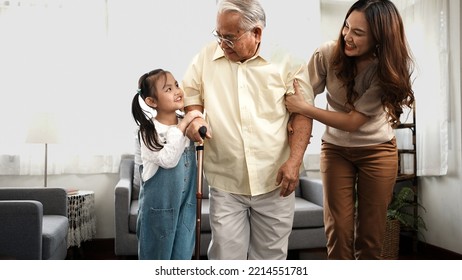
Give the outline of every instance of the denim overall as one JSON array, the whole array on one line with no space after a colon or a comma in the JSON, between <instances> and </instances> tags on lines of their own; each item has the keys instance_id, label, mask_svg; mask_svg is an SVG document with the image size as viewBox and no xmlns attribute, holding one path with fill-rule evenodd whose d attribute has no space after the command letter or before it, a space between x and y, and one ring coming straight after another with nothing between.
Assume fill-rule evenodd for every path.
<instances>
[{"instance_id":1,"label":"denim overall","mask_svg":"<svg viewBox=\"0 0 462 280\"><path fill-rule=\"evenodd\" d=\"M176 167L169 169L159 168L155 175L142 184L139 197L139 209L137 221L138 253L140 259L177 260L190 260L193 254L195 238L196 200L195 198L197 169L194 144L192 142L189 147L185 148L180 160Z\"/></svg>"}]
</instances>

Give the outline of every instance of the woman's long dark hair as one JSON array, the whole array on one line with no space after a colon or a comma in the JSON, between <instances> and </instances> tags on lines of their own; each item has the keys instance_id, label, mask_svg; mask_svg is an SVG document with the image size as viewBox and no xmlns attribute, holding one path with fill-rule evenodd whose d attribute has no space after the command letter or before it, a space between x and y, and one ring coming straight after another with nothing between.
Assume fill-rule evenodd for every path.
<instances>
[{"instance_id":1,"label":"woman's long dark hair","mask_svg":"<svg viewBox=\"0 0 462 280\"><path fill-rule=\"evenodd\" d=\"M148 113L141 107L139 97L141 97L144 101L148 96L156 100L157 99L156 83L162 78L166 81L166 76L169 72L162 69L157 69L150 72L144 74L139 78L138 87L138 91L133 98L132 103L132 114L136 123L139 127L139 139L143 141L148 148L153 151L158 151L164 147L160 142L158 138L157 132L154 124Z\"/></svg>"},{"instance_id":2,"label":"woman's long dark hair","mask_svg":"<svg viewBox=\"0 0 462 280\"><path fill-rule=\"evenodd\" d=\"M387 114L390 122L393 127L399 124L404 105L412 109L414 101L414 92L412 88L411 76L413 71L413 62L405 35L402 19L395 5L390 0L359 0L350 8L345 17L345 21L354 10L364 12L372 33L373 39L376 44L375 54L378 59L378 66L377 75L384 93L382 97L382 103ZM347 105L354 109L354 103L358 97L358 93L354 91L355 81L357 71L354 57L347 57L344 52L345 43L341 29L331 62L338 79L340 79L346 87L347 93Z\"/></svg>"}]
</instances>

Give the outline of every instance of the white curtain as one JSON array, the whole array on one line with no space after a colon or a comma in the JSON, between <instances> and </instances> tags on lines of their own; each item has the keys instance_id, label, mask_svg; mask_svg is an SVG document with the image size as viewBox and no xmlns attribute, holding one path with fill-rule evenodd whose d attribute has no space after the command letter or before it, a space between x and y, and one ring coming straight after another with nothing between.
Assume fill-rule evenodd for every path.
<instances>
[{"instance_id":1,"label":"white curtain","mask_svg":"<svg viewBox=\"0 0 462 280\"><path fill-rule=\"evenodd\" d=\"M131 93L136 90L136 77L129 76L121 82L118 77L119 69L124 67L114 55L107 34L108 24L107 3L103 0L81 0L77 1L61 0L12 0L0 2L0 47L1 53L0 74L1 78L0 87L0 175L29 175L42 174L44 169L44 144L35 144L25 143L28 126L37 112L53 113L59 120L58 132L61 138L57 144L48 144L48 174L75 173L96 173L117 172L121 154L132 151L132 136L130 132L131 122L130 107Z\"/></svg>"},{"instance_id":2,"label":"white curtain","mask_svg":"<svg viewBox=\"0 0 462 280\"><path fill-rule=\"evenodd\" d=\"M117 173L121 155L134 152L134 137L135 125L131 113L131 101L137 89L138 78L144 73L157 68L169 69L179 82L190 60L203 44L213 39L212 32L214 24L216 1L192 1L186 0L164 1L138 0L134 1L110 0L10 0L0 2L0 134L0 175L38 175L44 173L44 144L32 144L25 141L29 123L36 113L49 113L58 117L59 143L48 144L48 174ZM213 20L198 20L198 16Z\"/></svg>"},{"instance_id":3,"label":"white curtain","mask_svg":"<svg viewBox=\"0 0 462 280\"><path fill-rule=\"evenodd\" d=\"M431 176L446 175L448 167L448 125L450 113L448 105L450 101L449 91L448 38L448 0L400 0L394 2L400 10L406 30L407 37L417 64L414 75L414 88L416 100L416 126L417 135L416 139L417 149L417 176ZM409 135L402 135L403 131L398 131L397 136L403 145L409 147L410 142L406 143L406 139L410 140ZM406 174L412 167L412 161L408 159L405 163ZM412 115L404 114L403 118L412 121Z\"/></svg>"}]
</instances>

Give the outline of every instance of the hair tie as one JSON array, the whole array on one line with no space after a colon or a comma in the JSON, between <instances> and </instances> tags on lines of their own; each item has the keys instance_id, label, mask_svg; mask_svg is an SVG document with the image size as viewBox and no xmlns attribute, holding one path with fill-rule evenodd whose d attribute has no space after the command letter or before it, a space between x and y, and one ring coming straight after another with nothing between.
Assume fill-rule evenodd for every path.
<instances>
[{"instance_id":1,"label":"hair tie","mask_svg":"<svg viewBox=\"0 0 462 280\"><path fill-rule=\"evenodd\" d=\"M141 95L141 89L137 89L137 94Z\"/></svg>"}]
</instances>

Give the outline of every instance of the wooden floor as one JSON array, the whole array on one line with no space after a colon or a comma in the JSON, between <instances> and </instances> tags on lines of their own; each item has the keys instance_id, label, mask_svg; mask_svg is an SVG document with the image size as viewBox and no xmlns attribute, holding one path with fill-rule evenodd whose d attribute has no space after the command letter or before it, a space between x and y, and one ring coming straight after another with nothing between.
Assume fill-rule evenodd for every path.
<instances>
[{"instance_id":1,"label":"wooden floor","mask_svg":"<svg viewBox=\"0 0 462 280\"><path fill-rule=\"evenodd\" d=\"M94 260L115 260L122 259L129 260L138 258L135 256L119 257L114 254L114 239L97 239L90 241L84 242L80 248L74 247L69 248L67 258L71 260L75 259ZM406 260L462 260L462 255L446 250L427 244L419 243L416 250L414 250L414 246L411 240L403 236L400 241L399 259ZM326 254L325 249L321 248L322 249L299 250L289 251L288 259L293 260L326 260Z\"/></svg>"}]
</instances>

